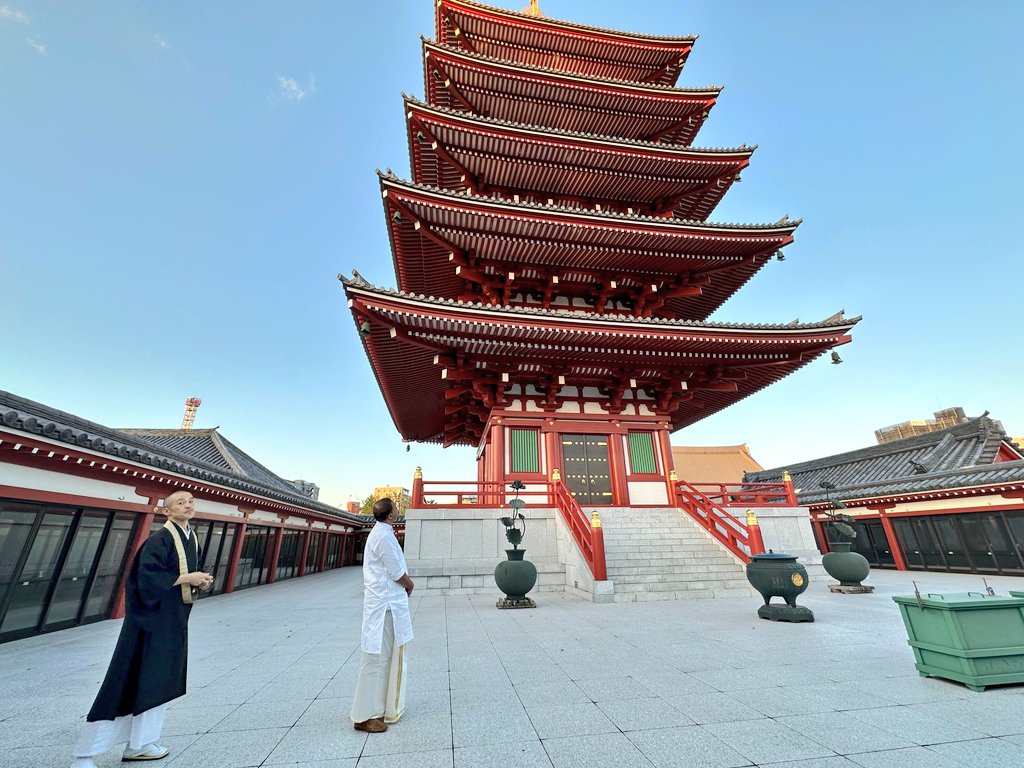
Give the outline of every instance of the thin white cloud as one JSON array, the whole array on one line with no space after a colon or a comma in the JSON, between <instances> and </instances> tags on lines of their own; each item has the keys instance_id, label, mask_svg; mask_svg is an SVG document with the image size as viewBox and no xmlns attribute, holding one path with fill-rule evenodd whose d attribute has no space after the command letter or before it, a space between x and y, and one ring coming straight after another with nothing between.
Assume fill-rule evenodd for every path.
<instances>
[{"instance_id":1,"label":"thin white cloud","mask_svg":"<svg viewBox=\"0 0 1024 768\"><path fill-rule=\"evenodd\" d=\"M12 20L12 21L26 25L30 25L29 17L24 13L15 9L14 9L7 5L0 5L0 19Z\"/></svg>"},{"instance_id":2,"label":"thin white cloud","mask_svg":"<svg viewBox=\"0 0 1024 768\"><path fill-rule=\"evenodd\" d=\"M154 37L157 44L159 48L164 49L168 49L171 47L168 41L159 35L155 35Z\"/></svg>"},{"instance_id":3,"label":"thin white cloud","mask_svg":"<svg viewBox=\"0 0 1024 768\"><path fill-rule=\"evenodd\" d=\"M27 38L26 40L27 44L33 48L41 55L46 55L46 49L45 45L32 38Z\"/></svg>"},{"instance_id":4,"label":"thin white cloud","mask_svg":"<svg viewBox=\"0 0 1024 768\"><path fill-rule=\"evenodd\" d=\"M300 85L294 78L279 76L277 77L279 93L285 98L290 100L299 102L305 99L316 91L316 83L315 76L311 73L308 81L305 86Z\"/></svg>"}]
</instances>

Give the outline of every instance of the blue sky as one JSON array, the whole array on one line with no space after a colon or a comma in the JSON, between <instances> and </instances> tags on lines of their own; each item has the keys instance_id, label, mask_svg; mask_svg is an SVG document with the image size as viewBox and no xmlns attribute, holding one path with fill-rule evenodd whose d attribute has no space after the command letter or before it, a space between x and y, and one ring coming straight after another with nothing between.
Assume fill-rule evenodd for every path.
<instances>
[{"instance_id":1,"label":"blue sky","mask_svg":"<svg viewBox=\"0 0 1024 768\"><path fill-rule=\"evenodd\" d=\"M474 478L473 450L415 445L406 453L370 371L335 275L355 268L377 285L395 286L375 168L410 174L400 93L423 95L419 35L433 36L431 0L380 0L376 2L56 3L0 0L0 307L0 388L111 426L177 427L188 395L203 398L196 426L215 427L280 475L317 481L330 504L364 497L377 484L410 484L415 465L430 479ZM1019 99L1024 2L760 0L542 0L541 9L551 17L651 34L701 35L678 84L726 86L695 144L700 146L760 145L750 166L711 218L716 221L773 222L785 214L805 219L783 263L773 262L712 318L727 322L817 321L841 309L864 316L838 367L823 359L732 408L672 436L674 444L746 444L766 468L869 445L877 428L958 404L974 416L987 409L1014 435L1023 435L1021 309L1024 262L1020 240L1024 107Z\"/></svg>"}]
</instances>

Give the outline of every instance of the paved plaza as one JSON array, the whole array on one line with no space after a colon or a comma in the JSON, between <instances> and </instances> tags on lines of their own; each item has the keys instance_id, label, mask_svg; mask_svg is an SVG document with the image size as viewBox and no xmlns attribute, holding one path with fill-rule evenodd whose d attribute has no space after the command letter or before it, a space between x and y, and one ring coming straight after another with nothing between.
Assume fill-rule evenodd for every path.
<instances>
[{"instance_id":1,"label":"paved plaza","mask_svg":"<svg viewBox=\"0 0 1024 768\"><path fill-rule=\"evenodd\" d=\"M413 597L415 639L410 647L408 711L386 734L370 735L354 731L347 717L359 658L361 579L359 568L348 568L201 601L192 614L189 693L170 708L162 741L173 750L169 758L154 765L194 768L293 767L298 768L606 768L723 768L770 765L774 768L971 768L1024 766L1024 684L975 693L957 684L918 677L892 594L910 593L912 577L928 592L982 590L981 576L872 572L875 595L832 595L820 578L800 600L815 611L816 624L779 624L756 619L757 598L597 605L559 594L539 593L537 610L495 610L494 597ZM63 768L105 669L121 622L105 622L0 645L0 768ZM998 593L1024 588L1024 579L987 577ZM100 766L121 766L119 748L101 757Z\"/></svg>"}]
</instances>

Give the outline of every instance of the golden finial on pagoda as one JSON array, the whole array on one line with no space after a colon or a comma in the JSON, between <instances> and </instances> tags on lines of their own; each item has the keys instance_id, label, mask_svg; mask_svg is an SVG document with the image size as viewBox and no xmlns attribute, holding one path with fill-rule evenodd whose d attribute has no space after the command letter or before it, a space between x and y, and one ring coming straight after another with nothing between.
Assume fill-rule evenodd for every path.
<instances>
[{"instance_id":1,"label":"golden finial on pagoda","mask_svg":"<svg viewBox=\"0 0 1024 768\"><path fill-rule=\"evenodd\" d=\"M602 526L600 518L598 513L595 509L592 514L591 521L591 528L601 528Z\"/></svg>"},{"instance_id":2,"label":"golden finial on pagoda","mask_svg":"<svg viewBox=\"0 0 1024 768\"><path fill-rule=\"evenodd\" d=\"M523 8L523 13L538 17L543 15L539 8L539 0L530 0L530 4L528 8Z\"/></svg>"},{"instance_id":3,"label":"golden finial on pagoda","mask_svg":"<svg viewBox=\"0 0 1024 768\"><path fill-rule=\"evenodd\" d=\"M669 473L669 480L672 482L676 482L678 481L678 477L676 472L673 468Z\"/></svg>"},{"instance_id":4,"label":"golden finial on pagoda","mask_svg":"<svg viewBox=\"0 0 1024 768\"><path fill-rule=\"evenodd\" d=\"M414 474L414 479L420 479L420 481L423 477L422 468L418 465L415 469Z\"/></svg>"},{"instance_id":5,"label":"golden finial on pagoda","mask_svg":"<svg viewBox=\"0 0 1024 768\"><path fill-rule=\"evenodd\" d=\"M748 509L746 513L746 524L749 526L753 526L758 525L758 521L756 515L752 509Z\"/></svg>"},{"instance_id":6,"label":"golden finial on pagoda","mask_svg":"<svg viewBox=\"0 0 1024 768\"><path fill-rule=\"evenodd\" d=\"M784 470L783 473L782 479L784 483L788 483L792 482L792 478L788 470Z\"/></svg>"},{"instance_id":7,"label":"golden finial on pagoda","mask_svg":"<svg viewBox=\"0 0 1024 768\"><path fill-rule=\"evenodd\" d=\"M557 468L552 468L551 479L553 481L560 481L561 479L560 470Z\"/></svg>"}]
</instances>

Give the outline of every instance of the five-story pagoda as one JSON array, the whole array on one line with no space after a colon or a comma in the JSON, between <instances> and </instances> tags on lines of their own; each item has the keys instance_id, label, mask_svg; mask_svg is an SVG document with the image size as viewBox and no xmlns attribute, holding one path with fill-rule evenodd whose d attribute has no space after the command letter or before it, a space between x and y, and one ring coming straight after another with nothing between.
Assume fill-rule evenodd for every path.
<instances>
[{"instance_id":1,"label":"five-story pagoda","mask_svg":"<svg viewBox=\"0 0 1024 768\"><path fill-rule=\"evenodd\" d=\"M753 148L700 149L690 146L718 96L718 88L686 89L673 86L696 38L634 35L488 7L466 0L436 0L435 41L422 41L426 100L404 97L413 182L381 173L380 184L399 290L375 288L357 276L343 281L351 310L396 427L405 440L476 446L479 481L544 481L556 467L581 505L668 504L672 464L669 434L728 406L789 374L833 347L846 343L855 320L838 315L816 324L718 324L705 319L792 240L797 220L760 225L708 223L706 218L749 162Z\"/></svg>"}]
</instances>

